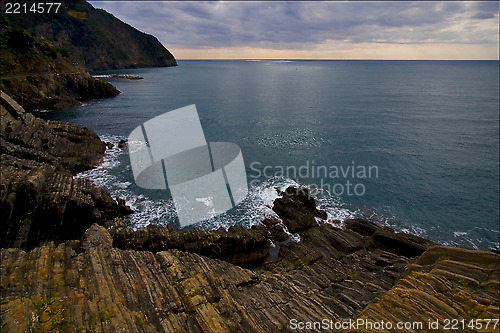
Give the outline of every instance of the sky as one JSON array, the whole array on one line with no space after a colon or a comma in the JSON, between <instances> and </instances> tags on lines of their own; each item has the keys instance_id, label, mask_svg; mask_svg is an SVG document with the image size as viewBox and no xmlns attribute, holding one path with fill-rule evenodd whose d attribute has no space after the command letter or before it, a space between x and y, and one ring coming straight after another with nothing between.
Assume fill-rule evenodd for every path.
<instances>
[{"instance_id":1,"label":"sky","mask_svg":"<svg viewBox=\"0 0 500 333\"><path fill-rule=\"evenodd\" d=\"M141 31L154 35L178 59L379 59L454 60L499 59L499 1L478 2L398 1L322 1L318 2L282 1L207 1L203 2L181 1L89 1L95 8L102 8Z\"/></svg>"}]
</instances>

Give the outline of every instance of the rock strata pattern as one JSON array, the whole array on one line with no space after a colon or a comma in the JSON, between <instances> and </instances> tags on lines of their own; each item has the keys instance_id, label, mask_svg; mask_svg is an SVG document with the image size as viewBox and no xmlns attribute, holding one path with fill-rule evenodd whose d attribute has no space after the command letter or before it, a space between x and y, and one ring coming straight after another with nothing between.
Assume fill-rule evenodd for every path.
<instances>
[{"instance_id":1,"label":"rock strata pattern","mask_svg":"<svg viewBox=\"0 0 500 333\"><path fill-rule=\"evenodd\" d=\"M279 242L279 253L277 257L251 269L232 264L247 264L253 260L242 261L240 254L256 252L256 241L272 235L266 227L258 227L248 230L236 227L227 231L173 230L168 227L151 226L134 232L122 226L118 219L107 224L109 232L102 227L94 225L87 230L81 241L69 241L57 246L51 243L28 252L18 249L1 249L2 281L1 291L5 305L3 309L7 332L19 332L35 328L47 332L80 330L84 332L230 332L273 332L290 330L290 320L311 321L327 318L334 320L353 317L388 291L410 262L410 258L379 248L367 248L371 236L336 228L328 224L316 225L298 232L302 242ZM302 196L289 191L286 195L297 204ZM310 211L315 213L316 205L311 197ZM223 254L231 251L235 254L229 257ZM293 204L289 211L295 211Z\"/></svg>"},{"instance_id":2,"label":"rock strata pattern","mask_svg":"<svg viewBox=\"0 0 500 333\"><path fill-rule=\"evenodd\" d=\"M105 150L105 145L96 134L87 129L63 122L45 121L27 113L4 92L0 92L1 112L0 143L1 160L0 165L0 212L2 231L0 238L0 246L30 249L45 241L53 240L57 242L80 238L85 230L94 222L102 224L106 221L127 213L126 207L113 199L106 190L97 188L89 180L72 177L77 173L95 167L101 160Z\"/></svg>"},{"instance_id":3,"label":"rock strata pattern","mask_svg":"<svg viewBox=\"0 0 500 333\"><path fill-rule=\"evenodd\" d=\"M477 251L441 246L433 246L408 267L397 284L376 303L368 306L362 311L358 318L368 322L379 322L383 321L394 323L401 322L422 323L422 329L415 326L404 329L391 329L380 330L376 332L402 332L415 333L429 330L430 322L438 324L433 326L437 332L499 332L500 304L500 256L492 252ZM489 319L497 320L495 325L494 321L487 325ZM454 319L458 319L457 324L450 321Z\"/></svg>"},{"instance_id":4,"label":"rock strata pattern","mask_svg":"<svg viewBox=\"0 0 500 333\"><path fill-rule=\"evenodd\" d=\"M269 255L269 245L265 228L255 226L249 229L237 226L230 227L228 231L221 227L217 230L184 229L173 229L170 225L166 227L155 225L150 225L146 228L135 231L133 229L124 227L120 221L114 221L111 225L110 232L113 238L115 247L124 249L143 250L155 252L171 249L178 249L187 252L200 254L211 258L220 259L237 265L246 266L253 265L261 262Z\"/></svg>"}]
</instances>

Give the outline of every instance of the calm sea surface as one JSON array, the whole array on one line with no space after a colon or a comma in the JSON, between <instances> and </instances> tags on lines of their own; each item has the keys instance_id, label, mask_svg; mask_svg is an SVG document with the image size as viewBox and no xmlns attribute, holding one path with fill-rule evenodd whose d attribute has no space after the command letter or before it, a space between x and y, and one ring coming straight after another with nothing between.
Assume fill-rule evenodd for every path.
<instances>
[{"instance_id":1,"label":"calm sea surface","mask_svg":"<svg viewBox=\"0 0 500 333\"><path fill-rule=\"evenodd\" d=\"M39 116L48 119L69 121L92 129L105 140L116 143L145 121L171 110L192 104L196 104L207 141L223 141L236 143L241 147L251 187L247 199L231 211L202 223L201 227L214 228L236 224L247 226L258 223L264 215L272 215L271 204L276 195L275 188L297 183L319 188L318 201L328 212L330 221L355 216L364 216L444 244L486 249L499 245L499 63L495 61L242 61L180 61L177 68L158 68L101 72L97 74L122 73L144 76L141 81L106 78L123 93L113 98L89 101L83 106L57 112L40 112ZM109 149L104 165L82 175L109 189L113 195L125 198L138 212L130 217L129 223L137 227L152 223L177 223L172 201L163 191L146 191L134 185L127 149Z\"/></svg>"}]
</instances>

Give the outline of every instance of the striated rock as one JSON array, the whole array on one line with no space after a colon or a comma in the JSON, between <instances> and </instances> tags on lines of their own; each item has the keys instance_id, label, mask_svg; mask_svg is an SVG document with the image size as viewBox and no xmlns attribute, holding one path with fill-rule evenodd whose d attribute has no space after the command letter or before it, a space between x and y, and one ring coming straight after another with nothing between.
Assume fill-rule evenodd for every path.
<instances>
[{"instance_id":1,"label":"striated rock","mask_svg":"<svg viewBox=\"0 0 500 333\"><path fill-rule=\"evenodd\" d=\"M421 332L429 330L428 323L439 321L439 331L449 331L453 326L453 322L445 329L445 320L459 319L459 326L450 331L485 332L498 332L500 328L492 322L486 327L487 320L500 317L499 303L500 295L500 256L491 252L476 251L442 246L432 246L428 250L406 269L402 278L377 303L367 306L360 314L358 319L374 322L405 322L422 323L421 328L415 326L404 329L392 329L380 330L376 332ZM366 328L360 327L348 332L357 332ZM464 319L464 327L461 326ZM481 329L477 323L481 323Z\"/></svg>"},{"instance_id":2,"label":"striated rock","mask_svg":"<svg viewBox=\"0 0 500 333\"><path fill-rule=\"evenodd\" d=\"M2 153L15 159L32 161L39 164L49 164L56 169L64 169L74 173L80 172L94 167L102 160L106 147L96 134L86 128L64 122L54 121L45 121L25 112L15 101L2 91L0 91L1 115L2 122L0 128L0 148Z\"/></svg>"},{"instance_id":3,"label":"striated rock","mask_svg":"<svg viewBox=\"0 0 500 333\"><path fill-rule=\"evenodd\" d=\"M282 197L274 200L273 209L281 219L290 232L294 232L307 229L318 225L316 221L316 216L322 219L326 219L326 212L317 209L315 201L309 193L308 189L302 188L289 187L285 191L280 193Z\"/></svg>"},{"instance_id":4,"label":"striated rock","mask_svg":"<svg viewBox=\"0 0 500 333\"><path fill-rule=\"evenodd\" d=\"M263 219L262 223L266 228L269 232L272 240L275 242L282 242L287 240L290 239L290 234L286 232L285 231L283 227L282 222L278 219L274 217L267 217Z\"/></svg>"},{"instance_id":5,"label":"striated rock","mask_svg":"<svg viewBox=\"0 0 500 333\"><path fill-rule=\"evenodd\" d=\"M374 233L372 237L374 241L379 243L383 246L397 253L408 256L413 257L421 255L432 243L432 242L413 235L402 233L397 233L385 230L379 230Z\"/></svg>"},{"instance_id":6,"label":"striated rock","mask_svg":"<svg viewBox=\"0 0 500 333\"><path fill-rule=\"evenodd\" d=\"M362 235L372 237L368 245L372 247L381 247L393 252L407 256L412 257L421 255L429 246L435 243L417 236L404 233L396 233L393 229L383 226L378 225L370 221L363 219L348 219L344 221L344 223L346 229L354 231Z\"/></svg>"},{"instance_id":7,"label":"striated rock","mask_svg":"<svg viewBox=\"0 0 500 333\"><path fill-rule=\"evenodd\" d=\"M360 311L367 305L376 300L386 291L390 289L395 281L402 273L409 262L409 258L391 253L379 248L369 249L364 245L369 239L357 233L336 228L329 224L322 225L300 232L301 241L282 244L277 259L263 264L271 272L287 276L296 283L312 288L326 299L332 300L330 305L340 318L350 318Z\"/></svg>"},{"instance_id":8,"label":"striated rock","mask_svg":"<svg viewBox=\"0 0 500 333\"><path fill-rule=\"evenodd\" d=\"M345 219L344 224L346 229L351 230L365 236L372 236L375 232L380 230L384 228L379 225L365 219Z\"/></svg>"},{"instance_id":9,"label":"striated rock","mask_svg":"<svg viewBox=\"0 0 500 333\"><path fill-rule=\"evenodd\" d=\"M2 157L0 164L0 213L2 229L0 240L0 247L17 247L28 249L50 240L61 242L71 239L79 239L87 228L94 223L102 224L108 220L129 213L123 202L114 201L106 190L96 188L93 183L87 180L73 177L76 173L96 166L102 159L105 149L105 145L96 134L85 128L62 122L45 121L25 112L22 108L4 93L0 92L1 107L0 150Z\"/></svg>"},{"instance_id":10,"label":"striated rock","mask_svg":"<svg viewBox=\"0 0 500 333\"><path fill-rule=\"evenodd\" d=\"M223 227L216 230L184 229L176 229L155 225L150 225L146 228L141 229L134 231L133 229L124 227L119 221L115 221L109 229L114 241L115 246L122 249L145 250L155 252L171 249L177 249L188 252L200 254L208 257L220 259L238 265L246 266L253 265L262 261L269 253L269 245L263 228L255 227L251 229L247 229L237 226L231 226L227 232Z\"/></svg>"},{"instance_id":11,"label":"striated rock","mask_svg":"<svg viewBox=\"0 0 500 333\"><path fill-rule=\"evenodd\" d=\"M1 292L4 302L5 329L9 332L24 332L35 326L45 332L57 330L71 332L79 329L106 332L265 332L288 331L290 318L305 320L337 319L346 318L359 312L363 306L390 288L394 277L381 275L375 284L371 270L355 266L363 264L364 257L348 255L341 262L324 252L312 250L317 258L305 258L301 263L307 266L296 265L288 271L278 270L250 270L222 261L174 249L155 253L102 247L91 247L78 255L69 244L55 245L51 243L28 252L17 249L1 249ZM330 225L310 229L324 234L334 230ZM387 260L399 261L397 257L387 254ZM338 251L331 248L332 255Z\"/></svg>"},{"instance_id":12,"label":"striated rock","mask_svg":"<svg viewBox=\"0 0 500 333\"><path fill-rule=\"evenodd\" d=\"M267 237L271 236L275 241L285 232L278 218L269 218L260 226L249 229L234 226L228 230L184 230L152 225L135 231L124 226L120 218L104 223L107 229L96 224L87 229L81 241L71 240L56 246L52 241L27 252L13 248L0 249L0 295L2 299L2 326L8 332L23 332L36 330L46 332L96 331L101 332L291 332L291 318L300 322L347 321L354 318L393 321L424 320L428 318L498 318L499 256L493 253L433 246L414 262L410 256L401 255L401 248L378 236L384 231L405 237L365 220L345 221L352 228L343 230L326 223L301 229L296 234L302 241L277 241L280 253L260 266L256 266L269 252ZM303 214L316 214L315 203L286 194L294 199L289 203ZM408 243L423 244L420 240L410 237ZM253 269L241 267L253 265ZM281 226L281 231L272 229Z\"/></svg>"}]
</instances>

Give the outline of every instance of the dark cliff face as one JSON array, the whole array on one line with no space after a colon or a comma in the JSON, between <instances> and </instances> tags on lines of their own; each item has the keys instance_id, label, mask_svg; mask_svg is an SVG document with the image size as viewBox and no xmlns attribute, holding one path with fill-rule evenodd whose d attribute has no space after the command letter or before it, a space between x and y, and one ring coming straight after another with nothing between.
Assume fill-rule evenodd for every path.
<instances>
[{"instance_id":1,"label":"dark cliff face","mask_svg":"<svg viewBox=\"0 0 500 333\"><path fill-rule=\"evenodd\" d=\"M0 247L17 247L28 249L46 241L64 241L78 237L94 222L99 223L120 216L124 204L113 200L107 191L97 188L88 180L73 177L76 173L96 166L102 158L106 147L96 134L85 128L63 122L45 121L25 112L18 104L0 90L0 115L1 119L0 134L0 224L2 232L0 236Z\"/></svg>"},{"instance_id":2,"label":"dark cliff face","mask_svg":"<svg viewBox=\"0 0 500 333\"><path fill-rule=\"evenodd\" d=\"M43 38L35 37L30 31L14 26L2 16L0 20L0 39L1 43L0 72L0 88L13 98L26 110L41 109L56 110L78 105L85 99L114 96L120 93L115 87L108 83L92 77L82 68L71 63L68 51L62 47L56 47Z\"/></svg>"},{"instance_id":3,"label":"dark cliff face","mask_svg":"<svg viewBox=\"0 0 500 333\"><path fill-rule=\"evenodd\" d=\"M86 1L78 0L76 1L65 1L57 14L47 14L43 15L35 14L12 15L6 16L12 25L19 27L33 33L35 37L41 37L58 47L63 47L68 51L71 62L75 62L87 70L171 66L177 65L174 57L154 36L141 32L101 9L96 9Z\"/></svg>"}]
</instances>

